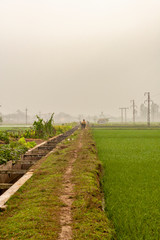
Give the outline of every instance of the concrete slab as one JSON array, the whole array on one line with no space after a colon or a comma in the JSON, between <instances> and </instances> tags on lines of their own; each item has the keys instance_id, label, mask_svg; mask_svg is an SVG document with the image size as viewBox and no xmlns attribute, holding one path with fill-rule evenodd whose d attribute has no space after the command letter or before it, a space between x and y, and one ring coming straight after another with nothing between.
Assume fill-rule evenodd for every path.
<instances>
[{"instance_id":1,"label":"concrete slab","mask_svg":"<svg viewBox=\"0 0 160 240\"><path fill-rule=\"evenodd\" d=\"M13 185L9 183L0 183L0 189L2 190L3 189L7 189L11 187Z\"/></svg>"},{"instance_id":2,"label":"concrete slab","mask_svg":"<svg viewBox=\"0 0 160 240\"><path fill-rule=\"evenodd\" d=\"M0 209L4 209L5 206L6 208L5 204L14 193L33 175L33 171L31 170L29 171L14 184L6 191L0 196Z\"/></svg>"}]
</instances>

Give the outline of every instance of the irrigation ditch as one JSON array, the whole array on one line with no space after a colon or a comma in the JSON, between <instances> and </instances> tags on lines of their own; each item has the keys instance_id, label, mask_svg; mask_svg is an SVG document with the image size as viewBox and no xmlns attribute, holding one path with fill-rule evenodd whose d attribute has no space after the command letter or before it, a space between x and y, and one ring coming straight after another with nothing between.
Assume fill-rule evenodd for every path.
<instances>
[{"instance_id":1,"label":"irrigation ditch","mask_svg":"<svg viewBox=\"0 0 160 240\"><path fill-rule=\"evenodd\" d=\"M31 149L26 152L21 158L22 159L15 161L17 162L10 161L0 166L0 210L4 210L6 207L5 203L7 202L10 197L33 175L33 170L31 167L36 164L39 160L47 155L56 148L56 145L68 137L75 131L77 130L79 126L75 126L75 127L68 131L64 133L49 139L49 140L45 141Z\"/></svg>"}]
</instances>

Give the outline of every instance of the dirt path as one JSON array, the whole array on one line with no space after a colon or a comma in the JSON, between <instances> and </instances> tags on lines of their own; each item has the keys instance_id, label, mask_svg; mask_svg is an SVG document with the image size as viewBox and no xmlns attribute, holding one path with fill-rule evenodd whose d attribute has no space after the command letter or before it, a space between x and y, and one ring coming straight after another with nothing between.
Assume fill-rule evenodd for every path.
<instances>
[{"instance_id":1,"label":"dirt path","mask_svg":"<svg viewBox=\"0 0 160 240\"><path fill-rule=\"evenodd\" d=\"M78 130L73 136L73 141L65 141L59 144L53 153L50 154L45 160L41 159L38 167L31 178L23 187L20 191L16 192L14 196L7 202L8 207L7 211L0 212L0 239L16 239L14 240L22 239L26 240L31 239L37 239L42 240L46 239L51 240L70 240L77 239L82 240L86 239L93 240L97 239L106 240L116 239L113 227L102 208L103 204L103 196L100 182L102 171L102 167L101 163L97 157L97 153L93 139L90 131L88 129L84 130Z\"/></svg>"},{"instance_id":2,"label":"dirt path","mask_svg":"<svg viewBox=\"0 0 160 240\"><path fill-rule=\"evenodd\" d=\"M61 231L59 236L59 240L71 240L72 238L72 226L71 228L72 220L72 211L71 211L73 200L74 202L74 192L73 187L74 189L74 185L72 182L72 173L73 165L77 158L77 153L82 147L82 137L83 131L80 135L79 141L78 144L78 148L74 150L71 152L72 158L69 160L67 168L63 178L63 183L64 181L63 188L60 198L61 200L64 204L61 208L60 217Z\"/></svg>"}]
</instances>

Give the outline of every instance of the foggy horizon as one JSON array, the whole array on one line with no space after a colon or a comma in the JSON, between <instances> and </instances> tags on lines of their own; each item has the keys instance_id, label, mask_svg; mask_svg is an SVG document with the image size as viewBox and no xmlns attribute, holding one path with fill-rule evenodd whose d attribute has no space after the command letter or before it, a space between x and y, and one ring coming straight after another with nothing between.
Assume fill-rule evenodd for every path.
<instances>
[{"instance_id":1,"label":"foggy horizon","mask_svg":"<svg viewBox=\"0 0 160 240\"><path fill-rule=\"evenodd\" d=\"M130 107L130 100L134 99L138 107L146 99L144 93L149 91L154 102L160 105L160 70L159 66L160 54L160 30L159 26L160 20L160 2L157 0L115 0L111 1L103 0L89 0L77 2L72 0L67 1L61 0L46 1L30 0L26 1L22 0L2 0L0 3L0 28L1 32L0 43L0 71L1 93L0 103L2 106L0 110L3 114L14 112L18 110L25 111L26 106L29 109L28 114L47 113L53 112L55 113L64 112L76 116L79 114L92 115L97 115L104 111L104 115L120 116L119 107Z\"/></svg>"}]
</instances>

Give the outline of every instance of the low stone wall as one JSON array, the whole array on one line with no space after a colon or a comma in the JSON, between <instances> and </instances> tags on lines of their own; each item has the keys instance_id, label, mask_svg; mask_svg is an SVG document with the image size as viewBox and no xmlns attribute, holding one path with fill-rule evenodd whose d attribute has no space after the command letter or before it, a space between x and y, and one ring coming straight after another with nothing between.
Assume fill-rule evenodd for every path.
<instances>
[{"instance_id":1,"label":"low stone wall","mask_svg":"<svg viewBox=\"0 0 160 240\"><path fill-rule=\"evenodd\" d=\"M51 138L47 141L45 141L37 145L33 148L29 150L24 154L33 154L39 152L41 147L44 146L45 146L49 143L54 143L55 145L60 142L64 139L70 135L76 130L78 129L78 126L75 127L68 131L63 134L58 135ZM25 168L21 163L22 162L18 161L15 163L11 162L13 161L8 161L7 163L0 165L0 170L13 170L28 169L28 167ZM10 183L14 181L14 179L16 179L20 176L17 174L0 174L0 183ZM22 155L21 160L23 160L23 156Z\"/></svg>"}]
</instances>

